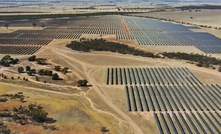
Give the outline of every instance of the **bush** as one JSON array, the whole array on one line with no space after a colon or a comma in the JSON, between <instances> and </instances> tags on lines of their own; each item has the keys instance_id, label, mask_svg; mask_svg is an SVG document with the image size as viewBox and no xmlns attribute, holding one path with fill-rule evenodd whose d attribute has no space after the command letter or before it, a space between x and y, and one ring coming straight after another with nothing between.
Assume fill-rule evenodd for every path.
<instances>
[{"instance_id":1,"label":"bush","mask_svg":"<svg viewBox=\"0 0 221 134\"><path fill-rule=\"evenodd\" d=\"M221 72L221 65L218 69L219 72Z\"/></svg>"},{"instance_id":2,"label":"bush","mask_svg":"<svg viewBox=\"0 0 221 134\"><path fill-rule=\"evenodd\" d=\"M26 66L26 71L30 71L31 69L31 67L30 66Z\"/></svg>"},{"instance_id":3,"label":"bush","mask_svg":"<svg viewBox=\"0 0 221 134\"><path fill-rule=\"evenodd\" d=\"M60 71L61 67L62 66L55 66L54 70L55 68L55 71Z\"/></svg>"},{"instance_id":4,"label":"bush","mask_svg":"<svg viewBox=\"0 0 221 134\"><path fill-rule=\"evenodd\" d=\"M45 122L47 119L47 117L48 113L43 111L42 109L37 108L33 108L32 110L31 108L30 114L34 120L41 123L41 122Z\"/></svg>"},{"instance_id":5,"label":"bush","mask_svg":"<svg viewBox=\"0 0 221 134\"><path fill-rule=\"evenodd\" d=\"M79 86L87 86L88 81L86 79L84 80L79 80L78 83Z\"/></svg>"},{"instance_id":6,"label":"bush","mask_svg":"<svg viewBox=\"0 0 221 134\"><path fill-rule=\"evenodd\" d=\"M23 67L19 67L18 70L19 73L23 73L24 72L24 68Z\"/></svg>"},{"instance_id":7,"label":"bush","mask_svg":"<svg viewBox=\"0 0 221 134\"><path fill-rule=\"evenodd\" d=\"M55 72L52 76L52 79L55 80L59 80L59 75L56 73Z\"/></svg>"},{"instance_id":8,"label":"bush","mask_svg":"<svg viewBox=\"0 0 221 134\"><path fill-rule=\"evenodd\" d=\"M28 59L28 61L35 61L36 60L36 56L34 54L32 57L31 55Z\"/></svg>"}]
</instances>

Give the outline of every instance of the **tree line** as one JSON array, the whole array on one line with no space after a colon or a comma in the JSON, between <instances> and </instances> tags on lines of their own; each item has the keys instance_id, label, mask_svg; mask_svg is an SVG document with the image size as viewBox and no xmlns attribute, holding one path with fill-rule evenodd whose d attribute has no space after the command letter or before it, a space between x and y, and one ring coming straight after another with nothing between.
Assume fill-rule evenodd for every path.
<instances>
[{"instance_id":1,"label":"tree line","mask_svg":"<svg viewBox=\"0 0 221 134\"><path fill-rule=\"evenodd\" d=\"M198 9L221 9L221 6L219 5L205 5L199 6L189 5L191 6L187 6L177 7L178 9L185 10Z\"/></svg>"},{"instance_id":2,"label":"tree line","mask_svg":"<svg viewBox=\"0 0 221 134\"><path fill-rule=\"evenodd\" d=\"M74 50L86 52L95 51L106 51L115 52L123 54L130 54L140 56L147 57L158 58L159 56L149 52L145 52L141 50L136 49L127 45L119 43L106 41L106 40L101 38L99 39L89 39L81 38L80 41L73 41L69 44L68 44L65 46Z\"/></svg>"},{"instance_id":3,"label":"tree line","mask_svg":"<svg viewBox=\"0 0 221 134\"><path fill-rule=\"evenodd\" d=\"M129 54L137 56L147 57L156 58L164 58L166 57L170 59L177 59L186 60L196 64L197 66L202 67L211 68L215 69L214 65L217 66L220 66L217 70L221 72L221 64L221 60L210 56L198 54L190 53L192 54L177 52L165 52L156 54L149 52L148 52L141 50L136 49L133 47L127 46L129 45L119 43L106 41L106 40L101 38L99 39L91 39L81 38L80 41L73 41L69 44L68 44L65 46L74 50L86 52L95 51L106 51L115 52L123 54Z\"/></svg>"}]
</instances>

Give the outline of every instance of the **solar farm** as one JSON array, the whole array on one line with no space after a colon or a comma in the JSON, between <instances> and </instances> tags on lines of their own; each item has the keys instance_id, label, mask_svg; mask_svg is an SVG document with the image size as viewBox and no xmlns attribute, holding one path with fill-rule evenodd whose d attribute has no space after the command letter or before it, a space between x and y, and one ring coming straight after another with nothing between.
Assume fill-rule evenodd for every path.
<instances>
[{"instance_id":1,"label":"solar farm","mask_svg":"<svg viewBox=\"0 0 221 134\"><path fill-rule=\"evenodd\" d=\"M205 53L217 54L221 54L221 39L218 38L208 33L198 32L193 32L189 29L197 29L198 27L190 26L192 27L185 26L178 24L174 24L170 22L166 22L145 18L125 16L120 16L115 15L111 16L100 16L90 17L68 18L63 18L44 20L16 20L10 21L10 27L30 27L32 22L35 22L36 24L45 26L45 28L38 30L27 30L23 29L17 30L11 33L0 33L0 46L3 50L6 46L13 49L13 47L19 47L20 45L24 45L33 51L26 52L25 50L20 53L15 53L10 49L7 51L1 51L2 54L12 53L17 54L32 54L36 51L36 47L39 48L50 43L54 39L68 39L72 40L81 38L83 34L100 35L115 35L117 40L136 40L137 45L150 46L194 46L200 50ZM3 26L5 22L0 22L0 26Z\"/></svg>"},{"instance_id":2,"label":"solar farm","mask_svg":"<svg viewBox=\"0 0 221 134\"><path fill-rule=\"evenodd\" d=\"M156 122L160 134L166 133L168 134L171 133L220 133L221 127L220 121L221 99L220 95L221 91L221 85L217 84L204 84L187 68L175 68L155 67L153 68L108 68L106 76L106 84L111 86L116 85L125 85L125 91L127 106L128 111L133 112L150 112L154 114L154 118Z\"/></svg>"},{"instance_id":3,"label":"solar farm","mask_svg":"<svg viewBox=\"0 0 221 134\"><path fill-rule=\"evenodd\" d=\"M107 125L108 133L114 133L143 134L148 133L171 134L221 134L221 82L221 74L217 72L219 64L214 64L214 69L203 67L199 68L195 63L191 64L186 60L172 59L162 56L156 52L162 53L167 51L159 51L166 47L175 46L181 48L194 48L194 52L197 48L202 55L211 54L215 57L219 57L221 53L221 39L209 33L203 32L193 32L201 28L193 26L186 26L164 21L138 17L117 15L109 15L105 16L77 17L69 17L63 18L22 20L0 21L1 29L6 22L10 24L7 30L4 26L6 32L0 31L0 54L4 55L9 54L20 59L19 63L7 68L1 66L0 69L2 76L2 80L11 82L9 84L16 86L16 82L13 83L19 75L29 78L29 83L27 87L34 87L38 85L40 89L32 89L42 93L61 95L61 103L65 100L64 96L79 101L79 105L71 107L69 101L67 104L67 116L56 115L62 123L68 118L71 125L67 127L70 132L79 131L93 133L87 126L92 126L97 129L94 133L100 132L102 127ZM108 41L126 44L135 50L140 50L138 53L146 49L148 54L150 48L151 53L156 54L157 58L147 57L138 54L129 53L129 54L106 51L99 52L94 49L86 52L66 47L65 46L72 41L77 41L83 38L104 38ZM46 71L52 64L50 69L61 76L61 81L51 80L46 82L36 80L37 76L44 77L39 74L31 76L25 73L16 73L20 65L26 66L36 67L37 71L41 68ZM28 56L33 54L48 61L49 65L39 65L35 62L30 62L26 60ZM13 79L3 79L3 73L11 75ZM86 87L79 84L79 82L87 80ZM90 44L86 41L78 42L81 45ZM77 118L72 119L68 114L73 113ZM66 68L71 70L64 74L62 70ZM90 114L82 114L83 112L90 109ZM66 129L65 124L60 127L62 131ZM92 124L83 124L91 119ZM32 26L33 21L38 26ZM73 119L75 124L81 124L73 126ZM95 119L98 123L94 126ZM57 66L62 69L56 70ZM75 114L77 110L80 114ZM56 109L51 108L57 113ZM49 91L46 88L53 89ZM99 115L92 115L95 113ZM156 49L162 47L162 49Z\"/></svg>"}]
</instances>

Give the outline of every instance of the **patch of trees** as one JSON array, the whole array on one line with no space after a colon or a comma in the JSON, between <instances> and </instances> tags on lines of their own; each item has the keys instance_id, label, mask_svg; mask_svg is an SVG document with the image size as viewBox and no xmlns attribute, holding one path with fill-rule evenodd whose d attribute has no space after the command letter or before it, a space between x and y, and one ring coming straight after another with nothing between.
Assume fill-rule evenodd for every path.
<instances>
[{"instance_id":1,"label":"patch of trees","mask_svg":"<svg viewBox=\"0 0 221 134\"><path fill-rule=\"evenodd\" d=\"M43 65L47 65L46 61L47 59L42 58L38 58L34 55L33 55L29 57L28 60L29 61L36 61L38 64Z\"/></svg>"},{"instance_id":2,"label":"patch of trees","mask_svg":"<svg viewBox=\"0 0 221 134\"><path fill-rule=\"evenodd\" d=\"M185 10L198 9L221 9L221 6L219 5L206 5L198 6L190 5L192 6L187 6L177 7L178 9Z\"/></svg>"},{"instance_id":3,"label":"patch of trees","mask_svg":"<svg viewBox=\"0 0 221 134\"><path fill-rule=\"evenodd\" d=\"M15 58L17 59L12 58L10 55L7 55L3 57L0 61L0 65L7 67L10 67L11 64L17 64L19 60L20 59Z\"/></svg>"},{"instance_id":4,"label":"patch of trees","mask_svg":"<svg viewBox=\"0 0 221 134\"><path fill-rule=\"evenodd\" d=\"M5 119L9 119L13 121L22 125L32 124L35 125L39 125L43 126L44 129L57 130L57 128L53 125L48 125L56 122L56 120L52 118L50 118L48 117L48 113L45 111L41 105L34 104L30 104L26 106L22 105L24 106L13 107L13 109L11 110L5 109L1 111L0 112L0 118L4 117ZM22 98L26 97L21 93L23 92L20 92L16 94L4 94L0 96L6 97L12 99ZM0 121L0 133L2 133L6 134L7 126L4 125L3 122ZM4 130L3 128L4 126Z\"/></svg>"},{"instance_id":5,"label":"patch of trees","mask_svg":"<svg viewBox=\"0 0 221 134\"><path fill-rule=\"evenodd\" d=\"M163 53L162 54L162 55L168 58L173 59L180 59L196 62L196 65L200 67L204 67L209 68L207 67L212 67L212 65L221 65L221 60L216 58L202 55L198 54L195 54L191 53L191 54L176 52L177 53L171 52L169 53L165 52Z\"/></svg>"},{"instance_id":6,"label":"patch of trees","mask_svg":"<svg viewBox=\"0 0 221 134\"><path fill-rule=\"evenodd\" d=\"M2 94L0 97L0 102L7 102L9 100L20 100L23 104L25 101L24 102L25 97L22 92L18 92L17 94Z\"/></svg>"},{"instance_id":7,"label":"patch of trees","mask_svg":"<svg viewBox=\"0 0 221 134\"><path fill-rule=\"evenodd\" d=\"M53 72L53 71L48 70L40 69L38 72L39 75L43 75L52 76Z\"/></svg>"},{"instance_id":8,"label":"patch of trees","mask_svg":"<svg viewBox=\"0 0 221 134\"><path fill-rule=\"evenodd\" d=\"M65 66L62 70L61 67L61 66L56 66L54 67L55 71L60 71L64 74L68 73L68 69L70 68L66 67Z\"/></svg>"},{"instance_id":9,"label":"patch of trees","mask_svg":"<svg viewBox=\"0 0 221 134\"><path fill-rule=\"evenodd\" d=\"M106 51L115 52L123 54L131 54L133 55L147 57L158 58L159 56L149 52L145 52L141 50L138 50L133 47L131 47L127 45L119 43L106 41L107 40L100 38L102 39L89 39L81 38L79 42L77 41L73 41L69 44L68 44L65 46L74 50L86 52L95 51Z\"/></svg>"},{"instance_id":10,"label":"patch of trees","mask_svg":"<svg viewBox=\"0 0 221 134\"><path fill-rule=\"evenodd\" d=\"M0 134L11 134L11 130L6 127L8 126L4 125L4 122L2 121L0 121Z\"/></svg>"}]
</instances>

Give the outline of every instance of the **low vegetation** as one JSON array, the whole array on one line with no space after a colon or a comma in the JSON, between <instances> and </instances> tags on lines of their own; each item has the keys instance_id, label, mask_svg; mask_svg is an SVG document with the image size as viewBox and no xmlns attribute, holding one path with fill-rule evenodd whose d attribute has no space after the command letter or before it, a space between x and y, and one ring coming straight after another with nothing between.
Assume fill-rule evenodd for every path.
<instances>
[{"instance_id":1,"label":"low vegetation","mask_svg":"<svg viewBox=\"0 0 221 134\"><path fill-rule=\"evenodd\" d=\"M83 80L78 80L77 84L78 82L78 86L87 86L88 81L85 79Z\"/></svg>"},{"instance_id":2,"label":"low vegetation","mask_svg":"<svg viewBox=\"0 0 221 134\"><path fill-rule=\"evenodd\" d=\"M177 53L171 52L169 53L165 52L163 53L162 54L162 55L168 58L173 59L181 59L195 62L199 65L197 66L207 67L207 68L212 66L213 65L221 65L221 60L213 57L197 54L193 54L192 52L191 54L176 52Z\"/></svg>"},{"instance_id":3,"label":"low vegetation","mask_svg":"<svg viewBox=\"0 0 221 134\"><path fill-rule=\"evenodd\" d=\"M35 103L36 104L22 105L13 107L13 109L9 109L5 108L4 110L0 110L0 118L4 118L4 122L1 122L1 119L0 122L0 133L5 133L3 134L11 133L11 132L4 123L9 121L12 122L12 121L19 124L24 125L39 125L43 127L44 129L57 130L57 128L53 125L48 125L56 122L56 120L52 118L50 118L48 117L48 113L45 111L44 110L42 106ZM3 97L6 101L1 101L0 100L0 104L3 103L4 103L7 101L19 99L22 103L27 102L23 99L26 98L21 91L16 94L4 94L0 96L1 100ZM8 103L10 104L12 102L7 102Z\"/></svg>"},{"instance_id":4,"label":"low vegetation","mask_svg":"<svg viewBox=\"0 0 221 134\"><path fill-rule=\"evenodd\" d=\"M17 64L19 60L20 59L15 58L17 59L12 58L10 55L7 55L3 57L0 61L0 65L7 67L10 67L11 64Z\"/></svg>"},{"instance_id":5,"label":"low vegetation","mask_svg":"<svg viewBox=\"0 0 221 134\"><path fill-rule=\"evenodd\" d=\"M136 49L127 45L118 43L112 42L107 41L101 38L102 39L89 39L81 38L80 41L73 41L69 44L68 44L65 46L74 50L86 52L95 51L108 51L115 52L123 54L129 54L137 56L149 57L154 58L159 58L166 57L172 59L178 59L190 61L190 62L195 64L200 67L203 67L215 69L214 65L215 66L221 66L221 60L213 57L204 55L196 54L191 53L191 54L186 53L182 53L178 52L177 53L171 52L170 53L166 52L157 54L157 55L150 52L146 52L141 50Z\"/></svg>"},{"instance_id":6,"label":"low vegetation","mask_svg":"<svg viewBox=\"0 0 221 134\"><path fill-rule=\"evenodd\" d=\"M70 48L74 50L86 52L95 51L106 51L115 52L123 54L131 54L133 55L146 57L159 58L159 56L149 52L145 52L141 50L139 50L124 44L114 42L110 42L105 40L101 38L102 39L89 39L81 38L79 42L77 41L72 41L71 43L66 45L66 47Z\"/></svg>"},{"instance_id":7,"label":"low vegetation","mask_svg":"<svg viewBox=\"0 0 221 134\"><path fill-rule=\"evenodd\" d=\"M178 7L177 8L182 10L186 10L199 9L221 9L221 6L219 5L203 5L199 6L191 5L190 6L186 6Z\"/></svg>"}]
</instances>

